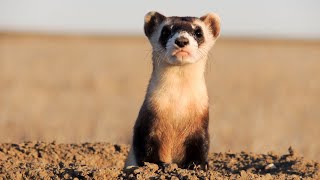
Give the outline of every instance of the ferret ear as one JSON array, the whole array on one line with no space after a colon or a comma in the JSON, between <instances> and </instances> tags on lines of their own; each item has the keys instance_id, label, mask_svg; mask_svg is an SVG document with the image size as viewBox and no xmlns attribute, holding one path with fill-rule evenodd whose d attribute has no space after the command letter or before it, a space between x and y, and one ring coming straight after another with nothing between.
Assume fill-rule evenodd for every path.
<instances>
[{"instance_id":1,"label":"ferret ear","mask_svg":"<svg viewBox=\"0 0 320 180\"><path fill-rule=\"evenodd\" d=\"M144 30L145 34L149 39L150 37L157 27L158 26L167 18L165 16L157 12L153 11L151 11L145 15L144 22Z\"/></svg>"},{"instance_id":2,"label":"ferret ear","mask_svg":"<svg viewBox=\"0 0 320 180\"><path fill-rule=\"evenodd\" d=\"M213 13L209 13L205 15L200 18L200 20L201 20L210 28L212 33L215 38L217 38L219 36L220 32L220 18L217 14Z\"/></svg>"}]
</instances>

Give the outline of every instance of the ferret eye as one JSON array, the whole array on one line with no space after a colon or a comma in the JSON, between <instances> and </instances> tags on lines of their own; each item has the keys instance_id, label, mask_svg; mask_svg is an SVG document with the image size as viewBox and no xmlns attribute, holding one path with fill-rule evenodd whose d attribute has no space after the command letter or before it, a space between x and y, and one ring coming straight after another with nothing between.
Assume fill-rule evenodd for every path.
<instances>
[{"instance_id":1,"label":"ferret eye","mask_svg":"<svg viewBox=\"0 0 320 180\"><path fill-rule=\"evenodd\" d=\"M171 31L168 27L164 27L162 30L161 35L164 36L165 36L165 37L170 35Z\"/></svg>"},{"instance_id":2,"label":"ferret eye","mask_svg":"<svg viewBox=\"0 0 320 180\"><path fill-rule=\"evenodd\" d=\"M200 28L196 28L194 32L197 38L199 38L203 37L203 33L201 29Z\"/></svg>"}]
</instances>

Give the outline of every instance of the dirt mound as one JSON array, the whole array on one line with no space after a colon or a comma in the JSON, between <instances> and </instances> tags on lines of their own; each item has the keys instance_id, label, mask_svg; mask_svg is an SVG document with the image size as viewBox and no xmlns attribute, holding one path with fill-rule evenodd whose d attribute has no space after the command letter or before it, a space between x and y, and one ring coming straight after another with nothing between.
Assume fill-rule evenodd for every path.
<instances>
[{"instance_id":1,"label":"dirt mound","mask_svg":"<svg viewBox=\"0 0 320 180\"><path fill-rule=\"evenodd\" d=\"M180 169L174 163L165 168L160 168L156 165L147 163L142 167L133 167L122 170L128 150L128 145L117 145L106 143L63 144L36 142L27 142L20 144L0 144L0 179L20 179L24 178L31 179L72 179L76 178L81 179L144 179L148 178L163 179L202 179L241 178L245 179L252 178L271 179L275 178L290 179L308 178L312 179L316 179L320 178L320 166L318 162L305 160L299 156L290 148L288 154L282 155L278 155L274 153L262 154L256 154L244 152L238 153L212 153L209 157L209 170L206 172L197 169L193 170Z\"/></svg>"}]
</instances>

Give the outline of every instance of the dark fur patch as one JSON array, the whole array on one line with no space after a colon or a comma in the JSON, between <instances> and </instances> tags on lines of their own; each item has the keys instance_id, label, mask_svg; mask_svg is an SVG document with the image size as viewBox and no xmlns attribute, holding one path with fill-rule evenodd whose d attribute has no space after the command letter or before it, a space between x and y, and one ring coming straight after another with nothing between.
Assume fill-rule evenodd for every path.
<instances>
[{"instance_id":1,"label":"dark fur patch","mask_svg":"<svg viewBox=\"0 0 320 180\"><path fill-rule=\"evenodd\" d=\"M193 23L192 22L197 19L199 18L195 17L192 17L188 16L184 17L172 16L173 17L169 17L173 22L174 23L184 21Z\"/></svg>"},{"instance_id":2,"label":"dark fur patch","mask_svg":"<svg viewBox=\"0 0 320 180\"><path fill-rule=\"evenodd\" d=\"M209 145L210 140L209 139L208 127L209 119L209 114L208 112L203 116L202 123L202 128L197 131L195 132L197 133L192 134L186 139L184 144L185 146L185 158L183 162L183 166L181 167L187 168L191 165L199 165L203 166L206 164L208 155Z\"/></svg>"},{"instance_id":3,"label":"dark fur patch","mask_svg":"<svg viewBox=\"0 0 320 180\"><path fill-rule=\"evenodd\" d=\"M162 23L166 18L166 17L159 13L155 12L156 13L151 16L149 21L144 23L144 29L145 35L149 38L161 22Z\"/></svg>"},{"instance_id":4,"label":"dark fur patch","mask_svg":"<svg viewBox=\"0 0 320 180\"><path fill-rule=\"evenodd\" d=\"M159 37L159 42L162 46L162 47L166 48L167 41L173 36L172 33L172 28L171 30L170 25L166 25L162 28L160 38Z\"/></svg>"},{"instance_id":5,"label":"dark fur patch","mask_svg":"<svg viewBox=\"0 0 320 180\"><path fill-rule=\"evenodd\" d=\"M194 37L198 44L200 46L204 41L205 40L203 36L200 37L196 35L196 30L200 30L203 34L201 27L196 27L194 30L192 27L192 22L196 19L198 18L194 17L169 17L171 23L163 27L159 40L159 42L162 46L162 47L166 48L166 45L169 39L173 37L172 36L178 32L182 32L183 31L188 33L192 36Z\"/></svg>"},{"instance_id":6,"label":"dark fur patch","mask_svg":"<svg viewBox=\"0 0 320 180\"><path fill-rule=\"evenodd\" d=\"M196 27L194 31L193 35L197 42L199 46L204 43L205 40L202 28L200 27ZM201 36L198 35L198 33L201 33Z\"/></svg>"},{"instance_id":7,"label":"dark fur patch","mask_svg":"<svg viewBox=\"0 0 320 180\"><path fill-rule=\"evenodd\" d=\"M141 108L134 128L133 143L134 151L138 166L142 166L144 162L148 162L159 163L159 147L160 143L158 139L149 135L151 134L151 130L155 121L156 116L154 111L149 109L151 107L148 107L146 103L144 103Z\"/></svg>"}]
</instances>

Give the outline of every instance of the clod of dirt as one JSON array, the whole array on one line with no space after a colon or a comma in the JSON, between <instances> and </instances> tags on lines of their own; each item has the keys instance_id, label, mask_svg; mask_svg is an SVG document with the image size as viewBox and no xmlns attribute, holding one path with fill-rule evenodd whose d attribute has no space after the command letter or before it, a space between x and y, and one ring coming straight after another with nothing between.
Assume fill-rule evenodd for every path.
<instances>
[{"instance_id":1,"label":"clod of dirt","mask_svg":"<svg viewBox=\"0 0 320 180\"><path fill-rule=\"evenodd\" d=\"M301 157L291 148L289 148L289 153L284 155L278 155L274 153L262 154L256 154L244 152L236 153L212 153L209 157L209 170L205 171L198 169L190 170L178 168L177 164L171 164L165 167L160 167L156 164L148 163L141 167L130 167L123 169L124 164L128 151L129 146L123 145L116 145L107 143L64 144L37 142L27 142L19 144L0 144L0 179L252 179L256 178L261 179L320 179L320 166L318 162L305 160Z\"/></svg>"}]
</instances>

